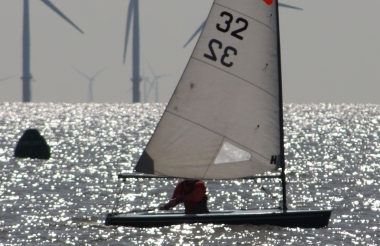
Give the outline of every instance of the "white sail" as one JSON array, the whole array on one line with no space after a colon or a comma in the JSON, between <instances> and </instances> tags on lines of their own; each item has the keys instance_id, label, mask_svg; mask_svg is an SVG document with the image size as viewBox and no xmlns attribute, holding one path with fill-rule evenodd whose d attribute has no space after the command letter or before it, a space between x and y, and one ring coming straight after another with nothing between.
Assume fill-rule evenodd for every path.
<instances>
[{"instance_id":1,"label":"white sail","mask_svg":"<svg viewBox=\"0 0 380 246\"><path fill-rule=\"evenodd\" d=\"M229 179L250 176L275 169L281 152L282 110L280 67L278 18L277 14L278 2L271 0L215 0L201 35L179 83L154 133L136 166L135 171L144 173L187 178L212 179Z\"/></svg>"}]
</instances>

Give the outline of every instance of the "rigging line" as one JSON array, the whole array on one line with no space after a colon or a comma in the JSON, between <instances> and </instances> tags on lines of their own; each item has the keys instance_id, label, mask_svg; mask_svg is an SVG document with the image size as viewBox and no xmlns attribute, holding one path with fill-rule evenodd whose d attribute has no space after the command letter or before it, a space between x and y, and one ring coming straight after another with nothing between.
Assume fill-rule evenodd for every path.
<instances>
[{"instance_id":1,"label":"rigging line","mask_svg":"<svg viewBox=\"0 0 380 246\"><path fill-rule=\"evenodd\" d=\"M248 15L244 14L240 12L230 8L217 3L214 3L214 5L217 5L223 7L232 11L240 14L244 16L249 18L250 19L255 21L265 26L269 29L274 33L276 33L276 31L266 24L257 19L254 18Z\"/></svg>"},{"instance_id":2,"label":"rigging line","mask_svg":"<svg viewBox=\"0 0 380 246\"><path fill-rule=\"evenodd\" d=\"M114 206L112 210L112 212L113 214L115 210L115 213L118 206L119 206L119 202L121 197L121 195L123 192L125 185L126 184L122 183L118 193L117 196L117 198L115 202Z\"/></svg>"},{"instance_id":3,"label":"rigging line","mask_svg":"<svg viewBox=\"0 0 380 246\"><path fill-rule=\"evenodd\" d=\"M276 197L272 194L270 190L267 189L262 186L259 188L265 193L270 196L271 196L272 199L277 199L277 197ZM254 179L253 179L255 183L259 186L260 186L257 182L256 178Z\"/></svg>"},{"instance_id":4,"label":"rigging line","mask_svg":"<svg viewBox=\"0 0 380 246\"><path fill-rule=\"evenodd\" d=\"M225 70L216 66L206 62L200 59L193 56L190 58L204 63L206 63L205 64L213 67L231 75L241 80L246 82L247 83L252 85L265 92L278 101L279 100L276 96L272 94L268 91L249 81L243 78Z\"/></svg>"},{"instance_id":5,"label":"rigging line","mask_svg":"<svg viewBox=\"0 0 380 246\"><path fill-rule=\"evenodd\" d=\"M165 109L165 112L169 114L171 114L180 118L186 121L194 124L205 129L218 135L225 139L227 139L232 142L234 143L238 143L238 142L233 140L233 139L228 138L221 134L213 130L201 125L200 124L190 120L172 112ZM266 157L251 149L245 147L246 149L267 160L271 160L270 159ZM241 144L236 144L239 145Z\"/></svg>"}]
</instances>

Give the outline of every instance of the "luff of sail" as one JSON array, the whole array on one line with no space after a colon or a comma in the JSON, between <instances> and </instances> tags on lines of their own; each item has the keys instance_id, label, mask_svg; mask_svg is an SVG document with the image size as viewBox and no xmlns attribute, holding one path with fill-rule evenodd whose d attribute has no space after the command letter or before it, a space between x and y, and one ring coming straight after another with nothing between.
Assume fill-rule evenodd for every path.
<instances>
[{"instance_id":1,"label":"luff of sail","mask_svg":"<svg viewBox=\"0 0 380 246\"><path fill-rule=\"evenodd\" d=\"M204 28L186 68L168 105L149 142L135 168L137 172L187 178L214 179L230 179L254 175L275 169L281 149L281 109L279 85L280 81L279 66L277 11L277 2L260 0L216 0L213 4Z\"/></svg>"}]
</instances>

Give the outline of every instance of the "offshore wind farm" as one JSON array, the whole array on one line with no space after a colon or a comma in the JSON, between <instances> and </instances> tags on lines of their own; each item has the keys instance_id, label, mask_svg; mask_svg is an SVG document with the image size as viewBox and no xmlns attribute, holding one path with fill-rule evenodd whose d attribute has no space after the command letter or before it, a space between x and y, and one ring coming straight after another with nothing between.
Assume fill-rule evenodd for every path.
<instances>
[{"instance_id":1,"label":"offshore wind farm","mask_svg":"<svg viewBox=\"0 0 380 246\"><path fill-rule=\"evenodd\" d=\"M140 37L139 4L139 0L130 0L128 9L124 47L124 56L123 63L125 64L126 60L127 50L130 32L132 33L132 79L131 77L132 85L132 103L141 102L141 81L144 80L144 102L148 102L148 96L153 88L155 91L155 102L158 102L159 95L158 84L159 79L168 75L169 74L156 75L149 62L147 62L150 70L153 75L152 81L149 81L149 77L142 77L140 74ZM30 83L31 77L29 65L30 63L30 56L29 17L29 0L24 0L24 10L23 53L23 100L25 102L31 101L31 94ZM41 0L81 32L84 33L57 8L48 0ZM94 76L91 78L78 70L74 69L78 72L89 79L89 83L88 102L93 102L93 86ZM205 23L204 21L199 28L194 33L184 46L184 49L202 30ZM301 10L303 9L285 4L279 4L280 6L290 8ZM145 85L149 83L149 88Z\"/></svg>"},{"instance_id":2,"label":"offshore wind farm","mask_svg":"<svg viewBox=\"0 0 380 246\"><path fill-rule=\"evenodd\" d=\"M22 98L23 102L30 102L32 99L31 85L30 84L32 77L30 69L30 29L29 6L29 0L23 0L23 20L22 43L22 53L23 51L22 60L23 58L22 64L22 68L23 72L22 77ZM48 0L40 0L45 4L52 10L65 20L80 32L83 33L83 31L77 26L65 15L52 3Z\"/></svg>"},{"instance_id":3,"label":"offshore wind farm","mask_svg":"<svg viewBox=\"0 0 380 246\"><path fill-rule=\"evenodd\" d=\"M379 18L375 10L380 4L377 0L365 0L366 4L339 0L333 2L325 0L318 1L282 0L281 3L302 8L302 11L288 8L280 8L280 22L284 91L284 102L304 103L309 102L329 102L333 103L350 102L376 103L380 102L376 92L380 87L377 82L380 72L376 66L380 61L379 51L377 45L380 41L380 36L376 24ZM29 1L30 15L30 43L31 75L39 83L32 83L32 102L87 102L88 84L78 82L82 79L71 68L80 67L82 71L95 71L108 63L108 68L102 75L106 82L97 84L93 91L95 102L132 102L132 56L132 31L129 37L125 63L123 63L126 29L126 23L130 1L120 0L106 1L100 0L61 1L50 0L61 12L66 14L85 34L80 33L40 1ZM184 48L182 48L207 17L212 0L177 1L173 0L152 1L148 0L140 0L139 5L140 49L141 55L147 57L156 74L171 74L159 80L159 102L168 102L197 41L197 36ZM2 33L0 44L0 78L13 77L0 82L0 101L9 102L22 102L22 37L23 1L1 0L0 26ZM141 95L143 90L143 81L140 85ZM154 102L155 98L151 97L150 101Z\"/></svg>"},{"instance_id":4,"label":"offshore wind farm","mask_svg":"<svg viewBox=\"0 0 380 246\"><path fill-rule=\"evenodd\" d=\"M143 79L144 87L144 101L146 102L152 88L155 89L155 99L158 103L158 80L163 77L167 76L167 74L161 75L156 75L151 66L147 61L149 68L153 75L153 80L149 82L148 78L140 75L140 63L141 59L140 44L140 35L139 4L139 0L130 0L128 8L127 20L124 47L124 57L123 62L125 63L126 59L128 43L130 32L132 32L132 79L131 77L132 85L132 100L134 103L141 102L141 91L140 89L141 85L140 83ZM202 30L205 23L204 21L200 26L186 43L183 48L185 48ZM279 4L279 6L295 9L303 10L300 8L285 4ZM150 84L148 91L146 86L147 82Z\"/></svg>"}]
</instances>

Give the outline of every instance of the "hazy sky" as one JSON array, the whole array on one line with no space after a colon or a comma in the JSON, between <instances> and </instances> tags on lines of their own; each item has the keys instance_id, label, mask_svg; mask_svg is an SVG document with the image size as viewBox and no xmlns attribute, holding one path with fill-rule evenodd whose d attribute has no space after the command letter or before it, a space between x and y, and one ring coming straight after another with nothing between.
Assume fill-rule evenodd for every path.
<instances>
[{"instance_id":1,"label":"hazy sky","mask_svg":"<svg viewBox=\"0 0 380 246\"><path fill-rule=\"evenodd\" d=\"M284 103L380 103L380 14L380 0L282 0L279 2L302 7L302 11L280 8L280 20ZM31 56L31 72L34 79L32 86L32 102L67 102L74 103L87 102L89 81L72 68L77 69L90 77L106 67L95 79L93 91L94 102L104 103L132 102L131 61L131 43L130 39L126 65L123 62L123 44L125 35L128 0L50 0L86 33L80 33L39 0L30 0ZM147 64L149 62L157 75L171 74L159 80L159 103L168 101L185 67L195 45L195 40L183 49L185 43L207 16L213 0L140 0L140 15L142 64L141 69L149 78L153 76ZM20 78L22 73L22 22L23 0L0 0L0 79L11 76L9 79L0 81L0 102L16 102L22 100L22 83ZM149 96L149 102L155 102L154 91ZM144 100L142 83L141 88L141 99Z\"/></svg>"}]
</instances>

